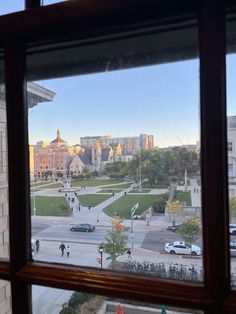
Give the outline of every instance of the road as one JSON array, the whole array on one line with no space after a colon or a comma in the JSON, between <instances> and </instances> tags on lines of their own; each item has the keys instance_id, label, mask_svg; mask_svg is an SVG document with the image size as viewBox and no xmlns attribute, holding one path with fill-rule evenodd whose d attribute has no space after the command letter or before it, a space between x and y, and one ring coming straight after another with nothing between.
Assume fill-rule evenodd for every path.
<instances>
[{"instance_id":1,"label":"road","mask_svg":"<svg viewBox=\"0 0 236 314\"><path fill-rule=\"evenodd\" d=\"M43 240L47 240L68 241L76 243L87 244L85 243L91 244L98 245L105 240L107 230L111 230L112 227L105 226L97 227L94 232L74 232L70 231L71 225L53 225L42 223L34 222L32 225L32 234L34 238L38 238ZM135 247L140 247L151 251L160 252L164 252L164 243L169 242L180 240L177 233L165 230L155 230L151 231L141 230L134 230L133 239L133 243ZM129 238L129 243L131 246L131 235L130 231L126 233ZM200 239L194 243L202 247L201 239Z\"/></svg>"},{"instance_id":2,"label":"road","mask_svg":"<svg viewBox=\"0 0 236 314\"><path fill-rule=\"evenodd\" d=\"M35 223L35 221L32 225L32 234L34 238L38 238L42 240L48 240L67 241L79 243L84 244L88 243L89 244L93 244L98 245L105 240L105 238L107 231L112 229L112 227L105 226L103 227L96 227L95 232L74 232L70 231L70 225L49 225L41 223ZM134 231L134 246L140 247L146 235L146 232L142 230ZM129 243L131 243L131 235L130 231L126 233L129 239Z\"/></svg>"}]
</instances>

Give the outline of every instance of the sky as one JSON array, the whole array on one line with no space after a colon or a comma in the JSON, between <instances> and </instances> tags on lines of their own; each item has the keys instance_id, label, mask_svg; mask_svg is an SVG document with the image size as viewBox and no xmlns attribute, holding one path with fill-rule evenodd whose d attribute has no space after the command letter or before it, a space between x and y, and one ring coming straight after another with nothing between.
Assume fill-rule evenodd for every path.
<instances>
[{"instance_id":1,"label":"sky","mask_svg":"<svg viewBox=\"0 0 236 314\"><path fill-rule=\"evenodd\" d=\"M175 145L194 144L200 139L199 114L199 60L192 60L125 70L42 81L37 83L56 93L53 102L42 103L29 110L29 143L34 144L39 140L52 141L56 136L56 130L60 129L62 138L72 144L80 143L80 136L109 135L113 137L136 136L142 133L153 134L155 139L155 145L162 147ZM235 83L236 55L227 55L227 115L236 115L235 106L236 92ZM23 9L24 0L0 0L0 15ZM44 4L62 2L58 0L44 0Z\"/></svg>"},{"instance_id":2,"label":"sky","mask_svg":"<svg viewBox=\"0 0 236 314\"><path fill-rule=\"evenodd\" d=\"M155 144L161 147L172 145L192 144L199 140L199 89L198 74L199 64L197 60L174 63L108 72L37 82L42 86L57 93L52 103L43 103L29 110L29 131L30 145L40 140L54 140L56 133L56 129L60 129L62 138L72 144L79 143L80 136L109 135L113 137L136 136L142 133L153 134L155 139Z\"/></svg>"}]
</instances>

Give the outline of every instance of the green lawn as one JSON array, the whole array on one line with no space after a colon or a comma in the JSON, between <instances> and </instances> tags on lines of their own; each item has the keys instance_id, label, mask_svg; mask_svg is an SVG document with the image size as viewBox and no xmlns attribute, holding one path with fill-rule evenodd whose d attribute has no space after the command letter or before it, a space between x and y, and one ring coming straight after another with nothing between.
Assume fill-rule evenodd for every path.
<instances>
[{"instance_id":1,"label":"green lawn","mask_svg":"<svg viewBox=\"0 0 236 314\"><path fill-rule=\"evenodd\" d=\"M123 191L122 189L117 189L113 188L115 189L104 189L98 192L99 193L114 193L112 192L117 193Z\"/></svg>"},{"instance_id":2,"label":"green lawn","mask_svg":"<svg viewBox=\"0 0 236 314\"><path fill-rule=\"evenodd\" d=\"M35 196L36 215L43 216L69 216L72 214L72 210L70 209L68 204L65 198L63 197L53 197L39 196ZM33 215L33 198L31 198L31 211Z\"/></svg>"},{"instance_id":3,"label":"green lawn","mask_svg":"<svg viewBox=\"0 0 236 314\"><path fill-rule=\"evenodd\" d=\"M191 196L189 190L188 192L180 191L176 191L175 194L173 201L187 202L186 203L187 206L191 206Z\"/></svg>"},{"instance_id":4,"label":"green lawn","mask_svg":"<svg viewBox=\"0 0 236 314\"><path fill-rule=\"evenodd\" d=\"M120 184L108 186L107 186L103 188L109 189L116 188L120 188L125 189L130 187L131 183L122 183L124 184Z\"/></svg>"},{"instance_id":5,"label":"green lawn","mask_svg":"<svg viewBox=\"0 0 236 314\"><path fill-rule=\"evenodd\" d=\"M71 182L72 186L90 186L90 187L106 185L118 183L119 183L123 182L119 180L105 179L87 179L89 180L83 179L85 180L72 180Z\"/></svg>"},{"instance_id":6,"label":"green lawn","mask_svg":"<svg viewBox=\"0 0 236 314\"><path fill-rule=\"evenodd\" d=\"M115 212L125 219L130 219L130 210L138 201L140 205L138 208L134 213L138 215L141 214L146 210L149 208L157 201L161 198L161 195L127 195L120 198L116 201L110 205L104 208L104 212L109 216L113 216Z\"/></svg>"},{"instance_id":7,"label":"green lawn","mask_svg":"<svg viewBox=\"0 0 236 314\"><path fill-rule=\"evenodd\" d=\"M111 193L110 195L104 194L88 194L84 195L81 195L77 196L79 201L82 206L92 206L92 207L96 206L106 200L113 196L112 195Z\"/></svg>"},{"instance_id":8,"label":"green lawn","mask_svg":"<svg viewBox=\"0 0 236 314\"><path fill-rule=\"evenodd\" d=\"M135 193L148 193L152 190L150 189L142 189L140 192L139 189L134 189L129 192L130 194Z\"/></svg>"}]
</instances>

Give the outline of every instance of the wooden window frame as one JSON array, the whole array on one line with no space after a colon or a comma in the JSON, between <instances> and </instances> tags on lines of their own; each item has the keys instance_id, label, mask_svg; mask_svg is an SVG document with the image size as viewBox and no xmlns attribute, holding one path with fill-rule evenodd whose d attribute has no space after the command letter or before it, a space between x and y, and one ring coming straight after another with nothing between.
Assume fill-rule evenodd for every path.
<instances>
[{"instance_id":1,"label":"wooden window frame","mask_svg":"<svg viewBox=\"0 0 236 314\"><path fill-rule=\"evenodd\" d=\"M27 11L1 17L0 23L4 32L0 32L0 45L5 51L5 71L7 114L9 182L10 262L0 262L0 278L11 281L12 301L12 313L31 313L31 284L74 290L83 291L115 297L133 299L150 302L203 310L206 314L215 313L236 313L236 292L230 289L230 263L228 221L227 137L226 132L226 90L225 65L226 47L225 24L225 8L231 5L231 1L208 1L193 2L191 6L187 6L185 1L170 1L165 7L161 1L131 1L119 0L82 1L52 5L48 7L39 7L39 1L26 0ZM30 261L29 239L31 235L30 216L30 189L28 177L29 172L27 111L25 99L27 45L33 43L53 43L59 40L70 40L75 36L96 36L99 29L108 34L121 34L121 38L131 37L134 30L141 33L157 24L164 25L187 18L197 17L199 29L201 124L201 172L202 180L204 268L205 275L203 284L190 283L135 276L94 269L34 262Z\"/></svg>"}]
</instances>

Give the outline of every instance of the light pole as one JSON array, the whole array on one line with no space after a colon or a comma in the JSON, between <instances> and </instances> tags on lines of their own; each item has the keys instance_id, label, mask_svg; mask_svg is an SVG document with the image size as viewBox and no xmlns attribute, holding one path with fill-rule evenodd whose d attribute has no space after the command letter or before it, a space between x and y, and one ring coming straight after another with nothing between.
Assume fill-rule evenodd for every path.
<instances>
[{"instance_id":1,"label":"light pole","mask_svg":"<svg viewBox=\"0 0 236 314\"><path fill-rule=\"evenodd\" d=\"M131 207L131 251L133 252L134 241L133 234L133 217L135 213L135 212L139 206L139 203L136 203L133 207L132 209Z\"/></svg>"},{"instance_id":2,"label":"light pole","mask_svg":"<svg viewBox=\"0 0 236 314\"><path fill-rule=\"evenodd\" d=\"M139 157L139 182L140 180L139 185L139 191L142 191L142 183L141 168L141 144L140 142L140 147L139 154L140 152Z\"/></svg>"},{"instance_id":3,"label":"light pole","mask_svg":"<svg viewBox=\"0 0 236 314\"><path fill-rule=\"evenodd\" d=\"M33 194L33 215L36 216L36 210L35 197L35 193L33 192L32 196Z\"/></svg>"},{"instance_id":4,"label":"light pole","mask_svg":"<svg viewBox=\"0 0 236 314\"><path fill-rule=\"evenodd\" d=\"M103 259L103 254L104 250L101 246L98 251L99 251L101 258L101 270L103 267L103 263L102 265L103 260L102 257Z\"/></svg>"}]
</instances>

